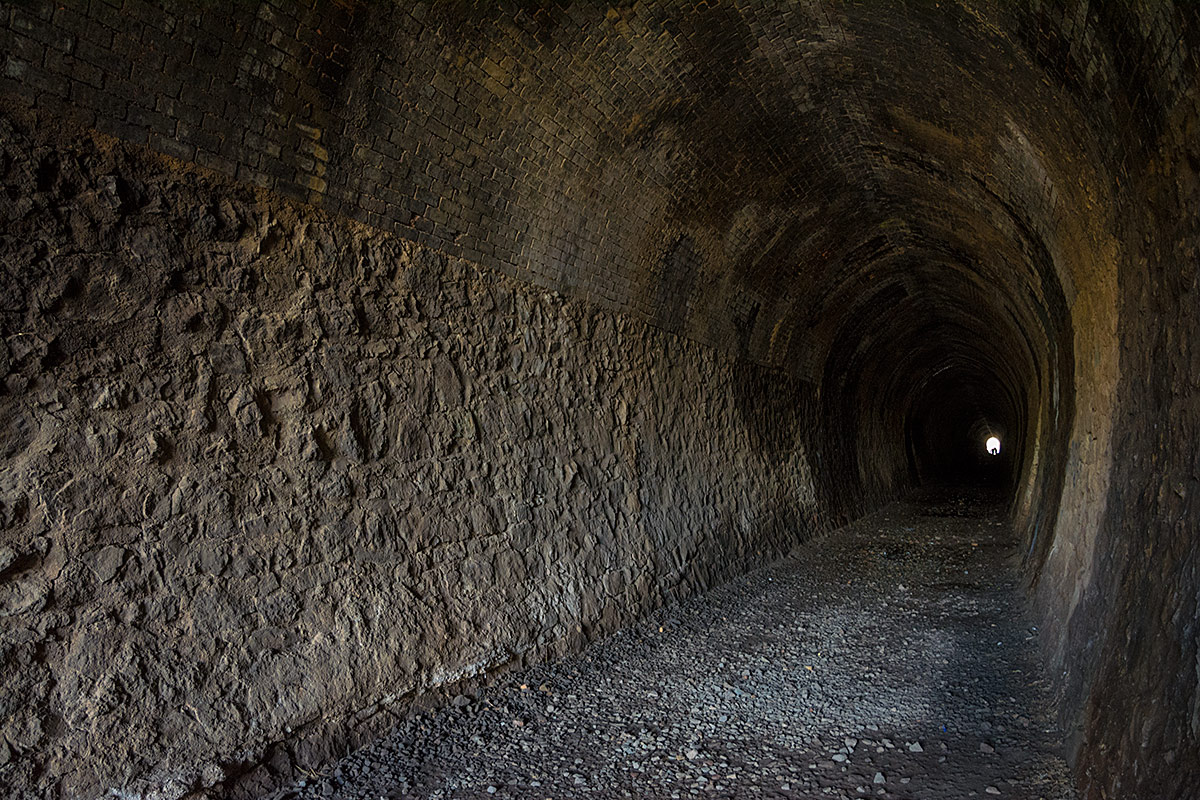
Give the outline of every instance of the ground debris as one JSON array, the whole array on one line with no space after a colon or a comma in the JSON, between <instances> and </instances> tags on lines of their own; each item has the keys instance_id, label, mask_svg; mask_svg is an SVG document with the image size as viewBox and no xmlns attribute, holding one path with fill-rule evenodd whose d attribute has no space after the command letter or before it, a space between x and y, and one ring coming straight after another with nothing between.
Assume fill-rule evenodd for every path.
<instances>
[{"instance_id":1,"label":"ground debris","mask_svg":"<svg viewBox=\"0 0 1200 800\"><path fill-rule=\"evenodd\" d=\"M804 546L785 559L619 632L574 658L512 676L480 693L481 702L506 709L505 715L477 715L463 702L402 724L392 735L346 758L329 777L289 788L277 798L534 798L819 797L952 798L1002 794L1009 797L1074 800L1068 769L1046 731L1052 728L1016 563L999 507L977 494L943 494L898 504Z\"/></svg>"}]
</instances>

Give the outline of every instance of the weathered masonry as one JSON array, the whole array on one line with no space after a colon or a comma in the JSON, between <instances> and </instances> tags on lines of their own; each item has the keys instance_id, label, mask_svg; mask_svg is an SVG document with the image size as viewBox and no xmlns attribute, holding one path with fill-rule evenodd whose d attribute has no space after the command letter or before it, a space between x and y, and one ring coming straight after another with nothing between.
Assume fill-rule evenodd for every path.
<instances>
[{"instance_id":1,"label":"weathered masonry","mask_svg":"<svg viewBox=\"0 0 1200 800\"><path fill-rule=\"evenodd\" d=\"M559 2L14 0L0 5L0 780L6 797L176 797L248 786L328 759L386 728L394 714L501 671L568 653L656 608L712 586L906 492L980 467L961 442L999 434L998 479L1008 488L1079 786L1087 798L1188 798L1200 783L1200 286L1200 6L1186 0Z\"/></svg>"}]
</instances>

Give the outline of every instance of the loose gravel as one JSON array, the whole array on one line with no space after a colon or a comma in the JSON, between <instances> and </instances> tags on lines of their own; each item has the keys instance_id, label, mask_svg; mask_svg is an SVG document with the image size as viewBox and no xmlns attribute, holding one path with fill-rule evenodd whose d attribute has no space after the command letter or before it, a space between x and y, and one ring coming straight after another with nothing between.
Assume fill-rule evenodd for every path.
<instances>
[{"instance_id":1,"label":"loose gravel","mask_svg":"<svg viewBox=\"0 0 1200 800\"><path fill-rule=\"evenodd\" d=\"M798 548L790 557L682 604L598 643L578 656L516 675L439 711L413 717L386 738L345 758L325 775L278 793L279 798L692 798L943 798L993 797L1074 799L1069 772L1050 730L1049 709L1019 568L1020 550L998 504L984 494L942 491L897 504Z\"/></svg>"}]
</instances>

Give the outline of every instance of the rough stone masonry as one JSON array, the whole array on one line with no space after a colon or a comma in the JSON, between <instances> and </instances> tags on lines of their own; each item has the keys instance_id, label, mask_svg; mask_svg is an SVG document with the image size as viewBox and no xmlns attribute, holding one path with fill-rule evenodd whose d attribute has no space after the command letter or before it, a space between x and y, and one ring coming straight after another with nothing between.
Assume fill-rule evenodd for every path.
<instances>
[{"instance_id":1,"label":"rough stone masonry","mask_svg":"<svg viewBox=\"0 0 1200 800\"><path fill-rule=\"evenodd\" d=\"M1000 473L1038 614L1058 718L1085 798L1190 797L1200 780L1200 563L1197 559L1200 323L1195 311L1200 253L1200 6L1163 0L586 2L9 0L0 9L0 786L12 797L170 797L224 792L264 765L285 779L387 729L395 718L511 667L549 660L746 570L925 484L952 479L972 461L945 455L984 426L1005 432Z\"/></svg>"},{"instance_id":2,"label":"rough stone masonry","mask_svg":"<svg viewBox=\"0 0 1200 800\"><path fill-rule=\"evenodd\" d=\"M6 305L19 324L7 329L3 492L6 632L6 768L10 778L85 796L115 787L175 796L262 757L268 745L300 735L297 758L317 764L332 732L411 696L517 663L562 653L643 613L784 551L811 525L812 487L795 413L798 385L685 340L556 295L484 276L470 264L356 225L338 222L156 160L150 164L109 143L35 144L10 123L5 127L5 189L20 217L6 241ZM746 404L779 408L777 424L796 433L764 449L747 434ZM733 383L756 387L735 403Z\"/></svg>"}]
</instances>

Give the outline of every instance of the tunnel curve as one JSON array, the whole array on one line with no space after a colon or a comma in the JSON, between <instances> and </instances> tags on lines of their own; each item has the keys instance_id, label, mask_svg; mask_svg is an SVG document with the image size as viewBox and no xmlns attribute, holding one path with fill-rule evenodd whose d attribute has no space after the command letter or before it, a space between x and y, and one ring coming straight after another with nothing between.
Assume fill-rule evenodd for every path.
<instances>
[{"instance_id":1,"label":"tunnel curve","mask_svg":"<svg viewBox=\"0 0 1200 800\"><path fill-rule=\"evenodd\" d=\"M434 702L506 670L560 656L930 484L981 483L1003 488L1041 626L1061 727L1086 796L1177 796L1200 770L1194 558L1186 525L1196 518L1194 298L1200 10L1187 3L1113 0L659 3L247 3L229 11L198 3L77 6L36 0L0 10L0 175L3 179L0 393L0 600L13 620L7 696L32 698L0 740L0 773L34 793L85 797L120 788L170 798L215 787L229 791L322 762L380 727L392 708ZM1003 443L995 459L982 452L990 433Z\"/></svg>"}]
</instances>

